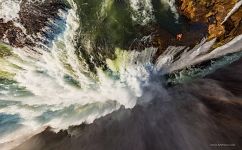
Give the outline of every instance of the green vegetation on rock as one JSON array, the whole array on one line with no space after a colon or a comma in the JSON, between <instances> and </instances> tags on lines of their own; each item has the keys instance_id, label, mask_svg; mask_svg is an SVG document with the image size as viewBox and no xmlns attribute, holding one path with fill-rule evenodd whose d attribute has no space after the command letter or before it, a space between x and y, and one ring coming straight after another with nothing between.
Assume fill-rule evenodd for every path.
<instances>
[{"instance_id":1,"label":"green vegetation on rock","mask_svg":"<svg viewBox=\"0 0 242 150\"><path fill-rule=\"evenodd\" d=\"M4 57L12 55L11 54L11 48L8 46L4 44L0 43L0 57Z\"/></svg>"}]
</instances>

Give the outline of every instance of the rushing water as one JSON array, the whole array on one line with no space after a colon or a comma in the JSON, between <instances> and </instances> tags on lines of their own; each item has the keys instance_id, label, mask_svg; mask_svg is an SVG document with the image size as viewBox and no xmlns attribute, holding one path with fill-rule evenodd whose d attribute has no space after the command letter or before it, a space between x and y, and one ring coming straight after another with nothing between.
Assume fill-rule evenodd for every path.
<instances>
[{"instance_id":1,"label":"rushing water","mask_svg":"<svg viewBox=\"0 0 242 150\"><path fill-rule=\"evenodd\" d=\"M65 129L72 125L78 125L84 122L91 123L97 118L104 116L118 109L123 105L126 108L133 108L137 103L141 104L149 102L152 98L143 98L145 89L154 86L149 82L155 80L152 78L159 78L161 83L158 88L162 88L162 75L174 72L196 64L242 50L241 35L237 37L227 44L217 48L210 53L211 47L216 40L209 41L203 40L193 48L170 46L159 57L155 63L153 61L157 48L149 47L142 51L139 50L127 51L128 45L132 43L132 39L141 38L145 35L138 33L137 26L143 26L158 22L162 26L165 22L159 22L165 10L171 19L167 21L174 23L170 26L166 26L167 30L173 30L176 26L180 26L180 18L178 14L173 0L169 1L164 0L159 4L164 8L156 12L157 6L153 6L154 1L148 0L133 0L123 1L105 0L101 1L93 0L77 0L73 1L69 0L71 7L68 11L59 10L58 19L52 18L49 21L49 26L42 29L51 35L46 36L38 35L42 40L36 43L35 47L26 46L22 48L17 48L8 46L2 43L0 49L0 54L7 53L0 57L0 144L13 141L23 142L22 138L33 134L42 131L45 127L50 126L56 130ZM25 29L18 21L19 16L18 12L20 8L20 0L0 0L0 18L4 18L5 22L12 20L20 27ZM222 64L225 64L233 61L225 59ZM179 52L179 57L175 58Z\"/></svg>"}]
</instances>

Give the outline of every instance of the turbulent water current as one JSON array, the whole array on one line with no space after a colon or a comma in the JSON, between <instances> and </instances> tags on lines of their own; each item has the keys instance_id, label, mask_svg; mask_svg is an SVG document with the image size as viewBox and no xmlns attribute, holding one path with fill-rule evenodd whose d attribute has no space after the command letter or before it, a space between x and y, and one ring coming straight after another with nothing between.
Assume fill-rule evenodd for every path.
<instances>
[{"instance_id":1,"label":"turbulent water current","mask_svg":"<svg viewBox=\"0 0 242 150\"><path fill-rule=\"evenodd\" d=\"M175 0L161 0L159 11L152 0L77 0L59 1L64 5L54 15L46 13L41 16L48 16L43 27L36 33L30 33L20 20L24 13L20 13L26 4L32 5L32 0L0 0L0 17L5 23L11 21L17 27L33 41L34 45L28 44L21 46L8 45L10 39L4 38L0 44L0 144L7 149L23 142L29 137L44 130L48 125L56 131L84 123L90 124L96 119L111 113L124 106L127 110L137 105L144 105L153 99L152 90L147 93L147 89L158 88L166 94L167 81L179 83L185 78L182 74L182 70L209 60L220 58L216 62L204 69L199 70L199 75L204 76L218 68L239 59L242 54L242 34L236 37L226 44L211 50L215 40L208 41L206 36L194 47L170 45L157 57L157 47L147 46L141 50L137 47L133 48L128 47L135 40L149 40L150 35L141 35L137 29L157 23L164 24L159 22L163 16L164 21L171 24L165 28L175 34L179 32L182 21L175 5ZM47 3L46 0L38 0L35 9L41 8L41 3ZM176 78L167 79L167 75L176 73ZM233 11L241 6L241 0ZM40 14L43 9L34 11ZM194 70L191 69L189 79Z\"/></svg>"}]
</instances>

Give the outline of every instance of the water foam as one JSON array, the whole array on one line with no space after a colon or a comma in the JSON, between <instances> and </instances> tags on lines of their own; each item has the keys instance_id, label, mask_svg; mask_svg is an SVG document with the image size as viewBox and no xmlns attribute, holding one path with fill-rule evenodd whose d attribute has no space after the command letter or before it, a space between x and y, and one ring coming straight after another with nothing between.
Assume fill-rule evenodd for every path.
<instances>
[{"instance_id":1,"label":"water foam","mask_svg":"<svg viewBox=\"0 0 242 150\"><path fill-rule=\"evenodd\" d=\"M154 18L155 18L153 15L153 8L151 2L151 0L130 0L130 5L133 11L132 16L133 20L136 22L141 23L139 24L144 25L151 22L154 22Z\"/></svg>"},{"instance_id":2,"label":"water foam","mask_svg":"<svg viewBox=\"0 0 242 150\"><path fill-rule=\"evenodd\" d=\"M13 20L17 20L19 18L19 14L18 14L20 10L20 0L1 0L0 3L0 18L3 18L5 23L6 22Z\"/></svg>"}]
</instances>

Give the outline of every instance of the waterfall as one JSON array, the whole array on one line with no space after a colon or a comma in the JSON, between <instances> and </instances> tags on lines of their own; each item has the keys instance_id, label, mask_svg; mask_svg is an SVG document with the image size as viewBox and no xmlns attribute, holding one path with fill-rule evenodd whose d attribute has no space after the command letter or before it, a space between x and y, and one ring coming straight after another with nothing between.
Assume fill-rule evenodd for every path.
<instances>
[{"instance_id":1,"label":"waterfall","mask_svg":"<svg viewBox=\"0 0 242 150\"><path fill-rule=\"evenodd\" d=\"M166 89L163 88L162 75L169 74L200 63L209 60L230 54L242 51L242 34L236 37L225 45L212 49L216 39L209 41L205 38L193 48L182 46L177 46L171 45L155 60L158 48L150 46L141 51L140 49L129 50L125 49L123 45L127 40L125 33L133 38L137 23L143 27L149 23L156 22L153 6L151 0L128 0L128 7L116 4L114 0L105 0L100 3L92 3L92 9L84 9L90 4L86 3L78 4L71 0L68 1L71 7L66 10L59 10L57 14L52 18L47 18L45 26L37 33L32 35L28 35L25 28L19 23L20 0L1 0L0 5L0 18L4 18L4 22L12 21L23 30L27 37L35 41L34 46L26 45L22 47L7 46L8 41L3 41L0 46L0 147L12 141L16 141L15 146L27 138L42 131L49 125L52 129L57 132L70 126L78 125L82 123L91 123L96 119L111 113L123 107L127 109L132 109L138 104L145 104L149 102L157 92L157 89L161 89L162 93L167 94ZM175 4L175 0L162 0L161 2L173 13L176 19L180 19ZM225 19L225 20L242 5L240 0ZM118 6L123 6L118 11L112 10ZM92 71L88 65L92 65L96 72ZM125 17L119 14L125 11ZM100 60L104 65L97 65ZM143 38L149 40L150 35ZM122 45L117 43L123 41ZM105 57L109 55L114 57ZM91 12L95 9L95 13ZM156 92L152 94L152 90ZM80 6L82 9L78 10Z\"/></svg>"},{"instance_id":2,"label":"waterfall","mask_svg":"<svg viewBox=\"0 0 242 150\"><path fill-rule=\"evenodd\" d=\"M212 59L221 57L230 54L242 51L242 35L239 35L232 40L228 43L213 50L211 48L214 44L216 40L217 39L214 39L210 41L206 41L206 39L204 39L197 45L193 48L179 47L172 46L168 47L164 53L159 57L155 67L158 67L158 69L163 69L167 73L171 73L185 68L194 65L207 61ZM181 53L177 58L173 58L179 53Z\"/></svg>"}]
</instances>

